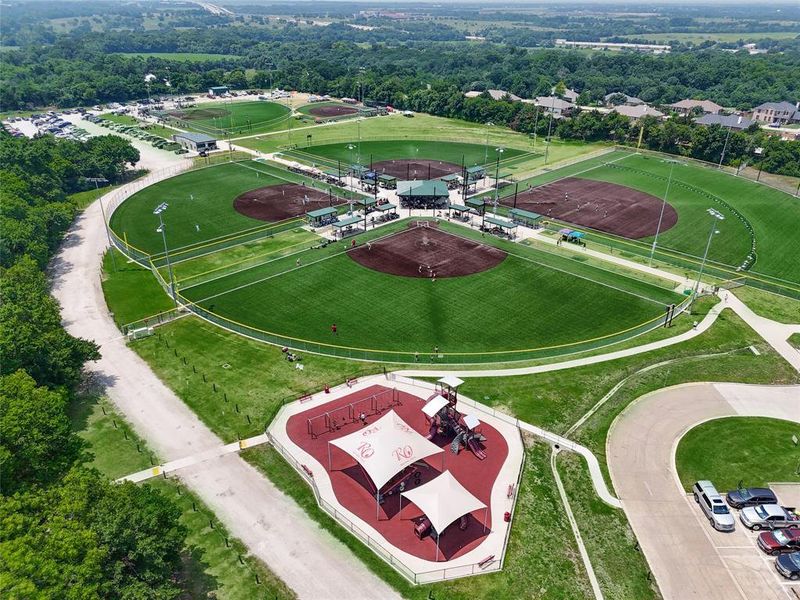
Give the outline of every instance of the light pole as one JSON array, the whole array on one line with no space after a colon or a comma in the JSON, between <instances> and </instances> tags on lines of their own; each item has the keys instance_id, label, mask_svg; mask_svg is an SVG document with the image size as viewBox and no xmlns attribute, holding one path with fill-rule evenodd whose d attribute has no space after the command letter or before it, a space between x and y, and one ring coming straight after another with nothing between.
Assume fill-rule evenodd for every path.
<instances>
[{"instance_id":1,"label":"light pole","mask_svg":"<svg viewBox=\"0 0 800 600\"><path fill-rule=\"evenodd\" d=\"M716 228L718 224L718 221L722 221L725 217L720 212L713 208L708 208L707 211L713 218L706 246L698 276L693 292L693 298L697 295L706 262L709 249L714 234L719 232Z\"/></svg>"},{"instance_id":2,"label":"light pole","mask_svg":"<svg viewBox=\"0 0 800 600\"><path fill-rule=\"evenodd\" d=\"M499 199L499 163L501 155L504 151L504 147L499 147L495 149L497 154L496 164L495 187L495 193L493 213L496 218L497 212L497 207Z\"/></svg>"},{"instance_id":3,"label":"light pole","mask_svg":"<svg viewBox=\"0 0 800 600\"><path fill-rule=\"evenodd\" d=\"M535 114L534 128L533 137L534 140L533 145L534 149L535 149L537 138L537 130L538 120L540 112L540 108L537 106L535 106L536 113Z\"/></svg>"},{"instance_id":4,"label":"light pole","mask_svg":"<svg viewBox=\"0 0 800 600\"><path fill-rule=\"evenodd\" d=\"M679 161L672 160L664 161L671 163L669 175L665 193L663 199L656 232L651 249L648 266L652 266L654 254L656 248L664 213L671 184L672 177L675 164L679 164Z\"/></svg>"},{"instance_id":5,"label":"light pole","mask_svg":"<svg viewBox=\"0 0 800 600\"><path fill-rule=\"evenodd\" d=\"M488 145L489 131L489 127L494 126L493 122L490 121L486 123L486 131L485 148L485 152L484 167L488 161Z\"/></svg>"},{"instance_id":6,"label":"light pole","mask_svg":"<svg viewBox=\"0 0 800 600\"><path fill-rule=\"evenodd\" d=\"M109 228L102 200L102 196L99 192L99 181L107 182L106 178L87 178L87 181L94 182L96 189L97 197L100 207L109 245L109 249L112 259L113 266L115 273L117 270L117 266L114 252L115 248L111 240Z\"/></svg>"},{"instance_id":7,"label":"light pole","mask_svg":"<svg viewBox=\"0 0 800 600\"><path fill-rule=\"evenodd\" d=\"M718 167L721 169L723 164L732 127L732 124L728 126L725 140L721 154L721 156ZM741 124L742 118L743 117L739 117L737 124Z\"/></svg>"},{"instance_id":8,"label":"light pole","mask_svg":"<svg viewBox=\"0 0 800 600\"><path fill-rule=\"evenodd\" d=\"M548 126L548 130L546 142L546 146L544 164L547 164L549 153L549 148L551 141L551 131L553 118L554 114L554 110L555 98L553 98Z\"/></svg>"},{"instance_id":9,"label":"light pole","mask_svg":"<svg viewBox=\"0 0 800 600\"><path fill-rule=\"evenodd\" d=\"M168 207L168 203L164 202L154 209L153 214L158 216L159 220L159 226L156 231L162 234L163 243L170 281L170 290L173 301L176 307L178 306L173 275L169 257L165 230L165 226L163 221L162 214Z\"/></svg>"}]
</instances>

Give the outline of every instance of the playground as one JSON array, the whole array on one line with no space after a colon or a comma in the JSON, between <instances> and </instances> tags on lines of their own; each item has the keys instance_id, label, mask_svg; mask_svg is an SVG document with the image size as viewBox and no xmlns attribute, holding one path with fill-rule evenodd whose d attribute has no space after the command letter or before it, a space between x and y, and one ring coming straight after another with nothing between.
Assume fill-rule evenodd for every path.
<instances>
[{"instance_id":1,"label":"playground","mask_svg":"<svg viewBox=\"0 0 800 600\"><path fill-rule=\"evenodd\" d=\"M490 571L499 567L511 518L522 457L522 442L516 426L492 416L470 400L458 396L459 379L446 376L433 385L410 380L388 381L382 376L373 376L362 382L352 381L336 390L326 390L285 407L268 430L302 474L315 488L323 508L331 507L415 574L443 567L459 567Z\"/></svg>"}]
</instances>

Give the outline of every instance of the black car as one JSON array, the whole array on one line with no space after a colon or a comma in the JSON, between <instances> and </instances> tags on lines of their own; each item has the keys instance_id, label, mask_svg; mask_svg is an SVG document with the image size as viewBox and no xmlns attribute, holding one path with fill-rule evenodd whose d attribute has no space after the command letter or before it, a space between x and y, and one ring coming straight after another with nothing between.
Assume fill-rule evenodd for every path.
<instances>
[{"instance_id":1,"label":"black car","mask_svg":"<svg viewBox=\"0 0 800 600\"><path fill-rule=\"evenodd\" d=\"M776 570L784 577L788 579L795 580L800 579L800 552L794 552L777 557L775 562Z\"/></svg>"},{"instance_id":2,"label":"black car","mask_svg":"<svg viewBox=\"0 0 800 600\"><path fill-rule=\"evenodd\" d=\"M726 496L727 503L733 508L740 509L746 507L764 504L778 504L777 496L768 488L742 488L735 490L729 491Z\"/></svg>"}]
</instances>

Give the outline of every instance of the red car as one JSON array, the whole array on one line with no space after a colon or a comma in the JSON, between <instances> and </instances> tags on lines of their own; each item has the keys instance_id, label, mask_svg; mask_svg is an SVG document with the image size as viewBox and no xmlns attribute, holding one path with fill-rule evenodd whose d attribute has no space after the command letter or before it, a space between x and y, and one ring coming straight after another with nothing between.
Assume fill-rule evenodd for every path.
<instances>
[{"instance_id":1,"label":"red car","mask_svg":"<svg viewBox=\"0 0 800 600\"><path fill-rule=\"evenodd\" d=\"M795 552L800 550L800 528L792 527L788 528L763 532L758 537L758 545L761 550L770 555L778 555L784 553Z\"/></svg>"}]
</instances>

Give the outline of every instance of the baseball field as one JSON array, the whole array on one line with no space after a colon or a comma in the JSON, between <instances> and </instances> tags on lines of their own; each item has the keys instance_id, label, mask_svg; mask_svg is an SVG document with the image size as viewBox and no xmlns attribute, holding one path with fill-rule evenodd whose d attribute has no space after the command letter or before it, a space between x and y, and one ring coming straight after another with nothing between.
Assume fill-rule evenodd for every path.
<instances>
[{"instance_id":1,"label":"baseball field","mask_svg":"<svg viewBox=\"0 0 800 600\"><path fill-rule=\"evenodd\" d=\"M279 130L286 128L291 112L287 106L275 102L265 101L232 102L219 101L212 103L206 103L196 107L166 111L165 116L178 125L188 130L204 133L218 137L226 137L230 135L247 135Z\"/></svg>"}]
</instances>

